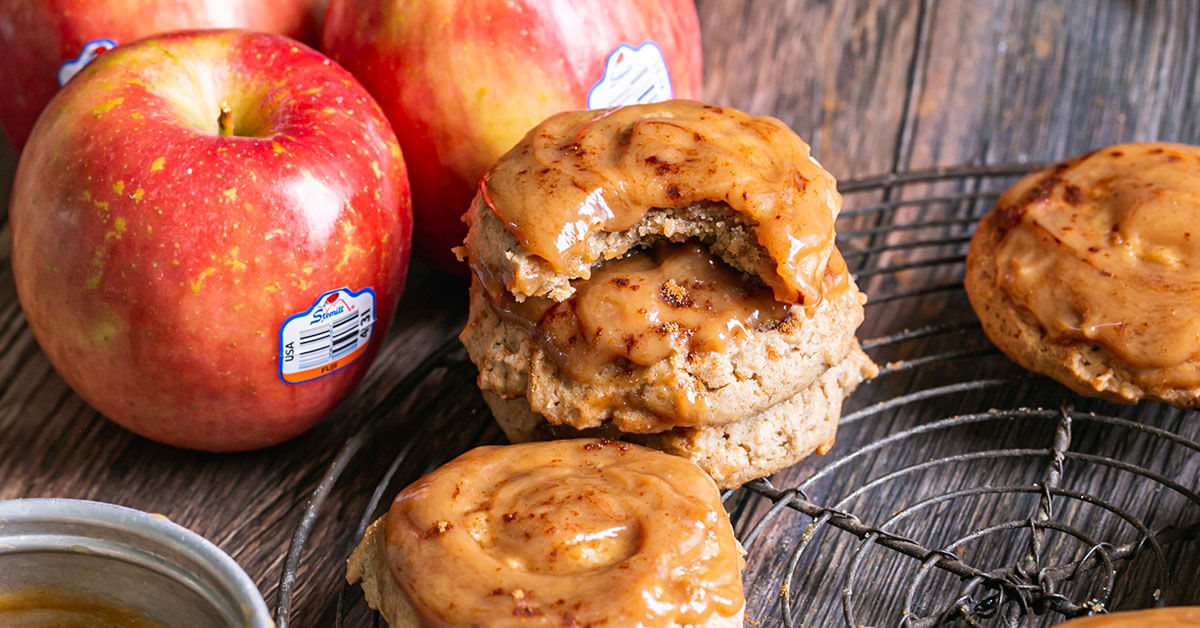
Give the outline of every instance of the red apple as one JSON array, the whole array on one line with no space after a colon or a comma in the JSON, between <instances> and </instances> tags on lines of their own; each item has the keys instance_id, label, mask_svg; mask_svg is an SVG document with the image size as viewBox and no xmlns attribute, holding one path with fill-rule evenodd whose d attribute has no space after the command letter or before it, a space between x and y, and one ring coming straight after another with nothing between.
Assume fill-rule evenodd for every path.
<instances>
[{"instance_id":1,"label":"red apple","mask_svg":"<svg viewBox=\"0 0 1200 628\"><path fill-rule=\"evenodd\" d=\"M285 34L309 43L315 43L322 0L8 0L0 9L0 49L4 49L5 61L0 66L0 82L8 87L0 98L0 124L17 150L22 148L39 114L63 82L94 56L116 45L159 33L183 29L234 27Z\"/></svg>"},{"instance_id":2,"label":"red apple","mask_svg":"<svg viewBox=\"0 0 1200 628\"><path fill-rule=\"evenodd\" d=\"M698 17L692 0L331 0L323 26L322 49L354 73L381 104L398 136L412 172L415 215L415 244L418 255L445 269L464 272L450 252L466 235L460 218L475 193L479 175L527 131L548 116L564 110L604 107L670 98L700 98L701 56Z\"/></svg>"},{"instance_id":3,"label":"red apple","mask_svg":"<svg viewBox=\"0 0 1200 628\"><path fill-rule=\"evenodd\" d=\"M18 166L10 209L13 270L21 303L38 342L61 375L93 407L136 433L176 446L215 451L254 449L289 439L313 425L352 389L369 365L393 316L407 267L411 229L410 195L402 153L379 107L350 74L319 53L282 36L235 30L169 34L113 48L88 66L53 99L35 127Z\"/></svg>"}]
</instances>

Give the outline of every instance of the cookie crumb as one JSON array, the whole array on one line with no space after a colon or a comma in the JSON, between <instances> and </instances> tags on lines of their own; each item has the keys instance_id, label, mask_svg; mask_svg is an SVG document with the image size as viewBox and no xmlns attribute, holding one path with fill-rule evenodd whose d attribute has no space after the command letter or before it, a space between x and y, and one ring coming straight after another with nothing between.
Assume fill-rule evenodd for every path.
<instances>
[{"instance_id":1,"label":"cookie crumb","mask_svg":"<svg viewBox=\"0 0 1200 628\"><path fill-rule=\"evenodd\" d=\"M442 535L454 527L451 522L444 520L438 520L423 536L423 538L430 538Z\"/></svg>"},{"instance_id":2,"label":"cookie crumb","mask_svg":"<svg viewBox=\"0 0 1200 628\"><path fill-rule=\"evenodd\" d=\"M662 284L660 288L660 295L664 303L676 308L689 308L695 305L695 301L685 287L681 285L672 278Z\"/></svg>"}]
</instances>

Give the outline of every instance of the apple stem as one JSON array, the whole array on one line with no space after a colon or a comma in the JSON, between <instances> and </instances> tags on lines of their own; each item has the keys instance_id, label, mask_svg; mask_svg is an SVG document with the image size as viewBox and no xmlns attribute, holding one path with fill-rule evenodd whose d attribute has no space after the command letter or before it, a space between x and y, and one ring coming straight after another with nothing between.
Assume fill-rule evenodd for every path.
<instances>
[{"instance_id":1,"label":"apple stem","mask_svg":"<svg viewBox=\"0 0 1200 628\"><path fill-rule=\"evenodd\" d=\"M219 135L224 136L229 136L233 134L232 115L232 110L227 101L222 101L220 107L220 111L217 122Z\"/></svg>"}]
</instances>

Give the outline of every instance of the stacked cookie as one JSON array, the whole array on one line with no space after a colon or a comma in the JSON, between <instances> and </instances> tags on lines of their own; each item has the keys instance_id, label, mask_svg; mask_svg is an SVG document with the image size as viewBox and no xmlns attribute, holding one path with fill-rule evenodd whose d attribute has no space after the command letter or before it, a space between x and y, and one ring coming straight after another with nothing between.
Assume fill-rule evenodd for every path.
<instances>
[{"instance_id":1,"label":"stacked cookie","mask_svg":"<svg viewBox=\"0 0 1200 628\"><path fill-rule=\"evenodd\" d=\"M473 270L470 319L461 337L480 373L479 385L498 422L513 442L593 433L631 440L692 459L725 488L771 473L832 444L843 398L876 369L854 340L864 301L834 244L833 223L841 203L833 177L809 157L809 147L780 121L687 100L556 115L535 128L487 173L467 216L469 232L463 251Z\"/></svg>"}]
</instances>

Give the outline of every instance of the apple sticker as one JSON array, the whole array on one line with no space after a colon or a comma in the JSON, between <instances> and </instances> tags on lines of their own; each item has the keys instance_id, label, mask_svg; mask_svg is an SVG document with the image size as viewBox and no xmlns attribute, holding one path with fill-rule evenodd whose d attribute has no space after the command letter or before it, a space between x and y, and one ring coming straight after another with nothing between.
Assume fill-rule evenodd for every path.
<instances>
[{"instance_id":1,"label":"apple sticker","mask_svg":"<svg viewBox=\"0 0 1200 628\"><path fill-rule=\"evenodd\" d=\"M673 89L665 59L657 43L649 39L636 48L626 43L620 44L608 54L602 77L591 87L587 99L587 109L599 109L624 105L652 103L672 99Z\"/></svg>"},{"instance_id":2,"label":"apple sticker","mask_svg":"<svg viewBox=\"0 0 1200 628\"><path fill-rule=\"evenodd\" d=\"M369 342L375 319L374 312L375 294L371 287L355 292L342 288L324 293L305 311L289 316L280 328L279 341L279 375L284 382L295 384L319 378L347 365L361 355Z\"/></svg>"},{"instance_id":3,"label":"apple sticker","mask_svg":"<svg viewBox=\"0 0 1200 628\"><path fill-rule=\"evenodd\" d=\"M85 43L77 57L64 62L60 65L57 75L58 84L61 88L85 66L100 54L116 46L116 42L110 38L93 39Z\"/></svg>"}]
</instances>

